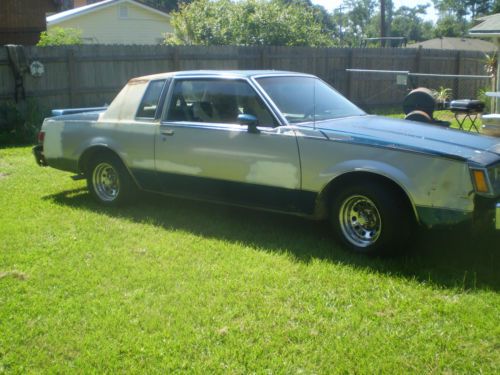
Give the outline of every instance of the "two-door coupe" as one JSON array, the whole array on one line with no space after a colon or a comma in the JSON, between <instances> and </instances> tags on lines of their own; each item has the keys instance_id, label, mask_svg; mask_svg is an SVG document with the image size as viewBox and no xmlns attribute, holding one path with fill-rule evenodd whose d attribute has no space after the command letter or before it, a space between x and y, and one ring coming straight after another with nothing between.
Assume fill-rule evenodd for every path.
<instances>
[{"instance_id":1,"label":"two-door coupe","mask_svg":"<svg viewBox=\"0 0 500 375\"><path fill-rule=\"evenodd\" d=\"M403 248L415 225L433 226L441 224L455 224L479 218L492 228L500 229L500 143L497 139L431 125L368 115L323 81L312 75L277 71L188 71L151 75L130 80L107 109L96 111L64 115L48 118L44 121L34 154L39 164L73 172L87 180L89 191L101 204L116 205L128 200L137 189L302 215L317 219L330 219L335 234L350 249L363 253L380 254Z\"/></svg>"}]
</instances>

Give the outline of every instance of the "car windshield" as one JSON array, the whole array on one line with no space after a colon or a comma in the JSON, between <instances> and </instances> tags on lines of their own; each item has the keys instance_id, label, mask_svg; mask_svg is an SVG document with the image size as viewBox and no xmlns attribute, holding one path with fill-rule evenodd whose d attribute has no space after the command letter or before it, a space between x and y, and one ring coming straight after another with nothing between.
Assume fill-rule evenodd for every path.
<instances>
[{"instance_id":1,"label":"car windshield","mask_svg":"<svg viewBox=\"0 0 500 375\"><path fill-rule=\"evenodd\" d=\"M324 82L319 79L312 77L294 77L284 76L282 77L266 77L258 78L257 81L260 85L267 93L285 117L291 123L296 123L327 120L343 117L365 115L364 112Z\"/></svg>"}]
</instances>

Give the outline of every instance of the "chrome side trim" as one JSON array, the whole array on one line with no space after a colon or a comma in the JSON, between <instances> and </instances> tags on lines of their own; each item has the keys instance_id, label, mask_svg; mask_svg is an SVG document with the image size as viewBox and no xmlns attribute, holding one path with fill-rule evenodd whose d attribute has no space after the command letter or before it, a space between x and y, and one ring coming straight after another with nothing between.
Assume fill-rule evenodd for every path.
<instances>
[{"instance_id":1,"label":"chrome side trim","mask_svg":"<svg viewBox=\"0 0 500 375\"><path fill-rule=\"evenodd\" d=\"M219 130L241 132L248 132L247 126L243 125L236 124L216 123L192 122L182 121L176 122L164 121L160 123L160 127L164 127L166 126L174 128L190 128L194 129L215 130ZM262 132L259 134L266 135L283 135L282 130L288 130L293 131L293 128L288 126L270 127L258 126L258 129Z\"/></svg>"},{"instance_id":2,"label":"chrome side trim","mask_svg":"<svg viewBox=\"0 0 500 375\"><path fill-rule=\"evenodd\" d=\"M358 140L350 138L343 139L339 138L334 138L330 135L328 135L328 141L333 142L340 143L344 143L363 146L366 147L377 148L396 151L401 152L410 153L435 157L463 162L467 161L468 159L459 156L441 153L437 151L431 152L432 151L416 148L402 147L398 147L392 143L383 144L371 143Z\"/></svg>"}]
</instances>

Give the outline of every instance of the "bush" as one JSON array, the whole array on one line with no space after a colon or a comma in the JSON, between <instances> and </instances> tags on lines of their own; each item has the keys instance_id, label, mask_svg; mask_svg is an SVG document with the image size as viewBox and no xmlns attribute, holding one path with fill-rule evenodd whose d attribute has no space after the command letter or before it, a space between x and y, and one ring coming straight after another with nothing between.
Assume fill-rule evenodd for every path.
<instances>
[{"instance_id":1,"label":"bush","mask_svg":"<svg viewBox=\"0 0 500 375\"><path fill-rule=\"evenodd\" d=\"M40 35L40 39L37 46L42 47L47 46L70 45L80 45L83 43L82 38L82 30L73 28L67 28L55 27L50 30L42 32Z\"/></svg>"},{"instance_id":2,"label":"bush","mask_svg":"<svg viewBox=\"0 0 500 375\"><path fill-rule=\"evenodd\" d=\"M11 101L0 104L0 145L31 144L36 142L37 135L43 122L43 119L49 115L48 111L41 108L37 102L31 98L23 102L17 103Z\"/></svg>"},{"instance_id":3,"label":"bush","mask_svg":"<svg viewBox=\"0 0 500 375\"><path fill-rule=\"evenodd\" d=\"M486 92L491 91L492 91L491 88L485 87L484 88L480 88L477 95L478 99L479 100L485 103L484 113L491 113L492 111L491 105L492 101L492 98L487 96L486 97Z\"/></svg>"}]
</instances>

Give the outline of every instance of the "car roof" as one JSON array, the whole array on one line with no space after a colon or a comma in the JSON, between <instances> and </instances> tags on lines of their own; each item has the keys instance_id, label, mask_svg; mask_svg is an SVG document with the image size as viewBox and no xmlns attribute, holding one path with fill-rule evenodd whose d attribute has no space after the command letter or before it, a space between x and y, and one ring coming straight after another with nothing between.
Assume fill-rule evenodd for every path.
<instances>
[{"instance_id":1,"label":"car roof","mask_svg":"<svg viewBox=\"0 0 500 375\"><path fill-rule=\"evenodd\" d=\"M289 71L267 70L192 70L190 71L182 71L161 73L134 78L133 80L152 80L163 79L173 77L223 77L244 78L248 78L258 76L304 76L313 77L309 74Z\"/></svg>"}]
</instances>

